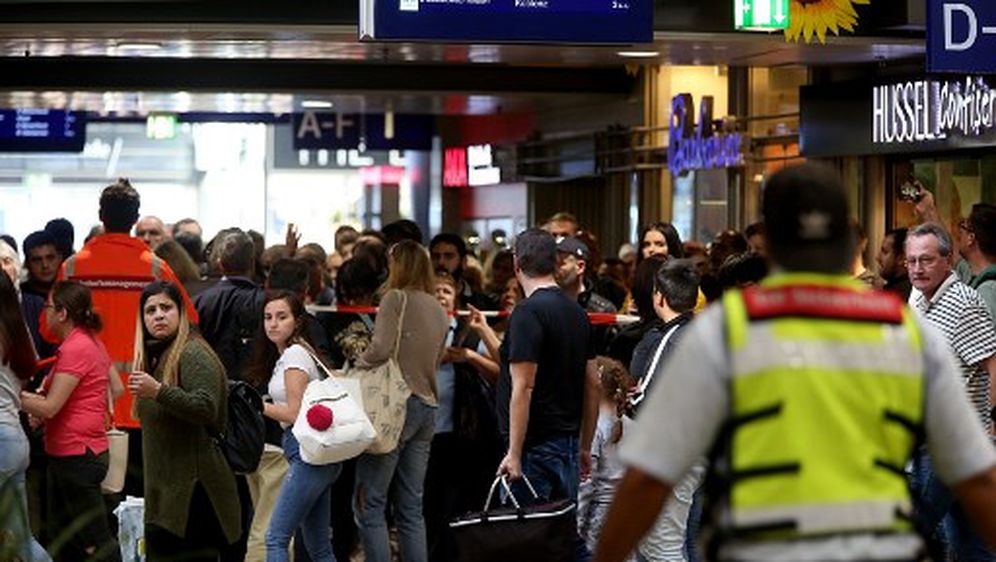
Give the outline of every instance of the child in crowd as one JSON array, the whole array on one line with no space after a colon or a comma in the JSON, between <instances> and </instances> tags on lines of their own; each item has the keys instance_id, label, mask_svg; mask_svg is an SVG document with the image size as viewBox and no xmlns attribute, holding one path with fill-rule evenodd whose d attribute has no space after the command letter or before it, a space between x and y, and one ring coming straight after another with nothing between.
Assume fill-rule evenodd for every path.
<instances>
[{"instance_id":1,"label":"child in crowd","mask_svg":"<svg viewBox=\"0 0 996 562\"><path fill-rule=\"evenodd\" d=\"M630 390L635 386L635 382L620 361L599 355L596 359L602 390L597 426L591 448L592 453L592 471L590 479L582 483L579 493L578 523L579 533L593 551L598 540L604 520L618 484L626 469L619 459L617 449L624 432L624 420L629 420L622 415Z\"/></svg>"}]
</instances>

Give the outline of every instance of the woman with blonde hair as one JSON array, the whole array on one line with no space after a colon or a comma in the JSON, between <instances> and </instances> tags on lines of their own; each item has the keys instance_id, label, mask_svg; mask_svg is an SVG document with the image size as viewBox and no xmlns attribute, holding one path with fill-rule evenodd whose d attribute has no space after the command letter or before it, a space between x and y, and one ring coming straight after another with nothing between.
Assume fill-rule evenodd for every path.
<instances>
[{"instance_id":1,"label":"woman with blonde hair","mask_svg":"<svg viewBox=\"0 0 996 562\"><path fill-rule=\"evenodd\" d=\"M190 329L180 288L171 282L155 281L142 291L136 336L134 371L129 378L129 390L136 396L135 411L141 421L145 498L145 543L148 560L216 560L222 547L237 540L240 534L240 510L234 476L215 441L215 436L224 430L227 419L227 382L224 367L206 342Z\"/></svg>"},{"instance_id":2,"label":"woman with blonde hair","mask_svg":"<svg viewBox=\"0 0 996 562\"><path fill-rule=\"evenodd\" d=\"M388 490L393 480L396 491L392 496L402 559L406 562L425 562L427 558L426 534L423 516L422 495L430 448L435 429L435 413L438 403L436 376L449 325L447 316L435 297L434 277L428 251L418 243L406 240L395 244L389 251L389 274L375 323L372 343L356 361L360 367L376 367L396 356L401 370L412 394L408 400L405 422L397 447L389 453L380 455L365 454L358 458L354 494L354 509L367 562L389 562L390 556L385 510L388 502Z\"/></svg>"}]
</instances>

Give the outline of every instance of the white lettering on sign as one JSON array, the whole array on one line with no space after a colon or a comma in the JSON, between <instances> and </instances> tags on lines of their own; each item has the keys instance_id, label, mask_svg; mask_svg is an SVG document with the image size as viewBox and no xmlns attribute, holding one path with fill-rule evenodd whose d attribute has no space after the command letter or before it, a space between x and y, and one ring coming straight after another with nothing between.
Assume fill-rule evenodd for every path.
<instances>
[{"instance_id":1,"label":"white lettering on sign","mask_svg":"<svg viewBox=\"0 0 996 562\"><path fill-rule=\"evenodd\" d=\"M906 143L946 139L951 133L966 136L977 136L992 132L996 123L996 94L981 77L967 77L964 83L923 80L875 87L873 91L872 108L872 142L876 144Z\"/></svg>"},{"instance_id":2,"label":"white lettering on sign","mask_svg":"<svg viewBox=\"0 0 996 562\"><path fill-rule=\"evenodd\" d=\"M499 184L501 180L500 168L493 166L493 156L491 144L470 146L467 148L468 186L478 186Z\"/></svg>"},{"instance_id":3,"label":"white lettering on sign","mask_svg":"<svg viewBox=\"0 0 996 562\"><path fill-rule=\"evenodd\" d=\"M296 132L297 139L303 139L310 136L317 140L323 139L323 131L334 131L336 139L343 139L345 129L355 126L355 123L351 117L340 113L328 114L322 114L323 119L315 112L309 111L303 113L301 122Z\"/></svg>"},{"instance_id":4,"label":"white lettering on sign","mask_svg":"<svg viewBox=\"0 0 996 562\"><path fill-rule=\"evenodd\" d=\"M978 18L974 8L964 3L955 2L943 4L944 50L949 51L966 51L973 48L980 32L985 35L996 35L996 26L979 26ZM966 25L967 29L963 37L954 37L954 25L956 17L962 19Z\"/></svg>"}]
</instances>

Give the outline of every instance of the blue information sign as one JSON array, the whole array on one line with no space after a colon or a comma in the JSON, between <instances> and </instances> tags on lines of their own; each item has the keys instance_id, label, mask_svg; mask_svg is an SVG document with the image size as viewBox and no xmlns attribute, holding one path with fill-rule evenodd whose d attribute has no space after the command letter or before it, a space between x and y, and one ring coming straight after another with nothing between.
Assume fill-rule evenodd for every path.
<instances>
[{"instance_id":1,"label":"blue information sign","mask_svg":"<svg viewBox=\"0 0 996 562\"><path fill-rule=\"evenodd\" d=\"M360 0L360 40L395 40L512 43L516 42L537 43L620 44L647 43L653 40L653 0Z\"/></svg>"},{"instance_id":2,"label":"blue information sign","mask_svg":"<svg viewBox=\"0 0 996 562\"><path fill-rule=\"evenodd\" d=\"M991 0L928 0L927 45L928 49L927 56L928 70L932 72L981 73L996 73L996 3Z\"/></svg>"},{"instance_id":3,"label":"blue information sign","mask_svg":"<svg viewBox=\"0 0 996 562\"><path fill-rule=\"evenodd\" d=\"M346 114L331 112L304 112L293 115L293 146L295 150L306 149L313 150L330 149L393 150L431 150L433 137L435 133L435 118L429 115L395 114L389 118L384 114Z\"/></svg>"},{"instance_id":4,"label":"blue information sign","mask_svg":"<svg viewBox=\"0 0 996 562\"><path fill-rule=\"evenodd\" d=\"M82 152L85 142L85 124L80 113L61 110L33 109L0 109L0 151L11 152L29 151L36 152Z\"/></svg>"}]
</instances>

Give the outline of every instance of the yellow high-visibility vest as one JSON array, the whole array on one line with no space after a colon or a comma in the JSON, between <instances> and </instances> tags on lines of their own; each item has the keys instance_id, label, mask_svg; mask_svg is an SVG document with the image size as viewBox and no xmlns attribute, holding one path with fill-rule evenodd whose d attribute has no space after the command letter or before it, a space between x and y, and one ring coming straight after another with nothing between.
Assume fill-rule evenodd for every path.
<instances>
[{"instance_id":1,"label":"yellow high-visibility vest","mask_svg":"<svg viewBox=\"0 0 996 562\"><path fill-rule=\"evenodd\" d=\"M920 335L909 309L896 298L874 291L843 277L813 274L779 274L745 291L729 291L723 297L732 370L731 419L722 455L725 460L723 527L734 536L756 539L784 539L863 532L910 532L911 499L903 470L917 445L922 426L924 402L924 362Z\"/></svg>"}]
</instances>

